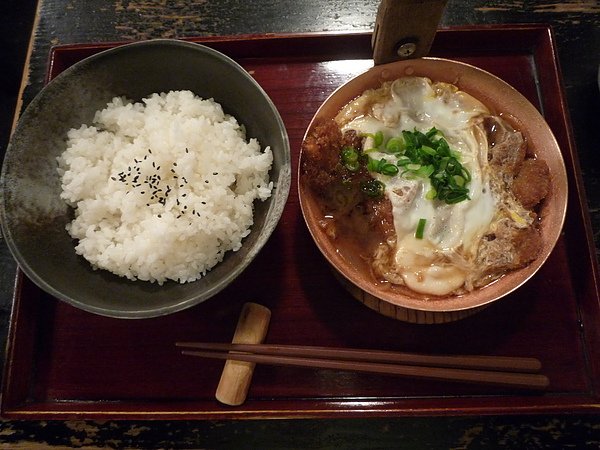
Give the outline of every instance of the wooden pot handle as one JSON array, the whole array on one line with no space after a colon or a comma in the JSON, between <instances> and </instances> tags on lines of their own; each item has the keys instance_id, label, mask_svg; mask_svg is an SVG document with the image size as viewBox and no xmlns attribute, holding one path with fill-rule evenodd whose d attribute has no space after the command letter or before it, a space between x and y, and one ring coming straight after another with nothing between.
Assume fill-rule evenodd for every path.
<instances>
[{"instance_id":1,"label":"wooden pot handle","mask_svg":"<svg viewBox=\"0 0 600 450\"><path fill-rule=\"evenodd\" d=\"M381 0L378 10L372 40L374 64L378 65L404 59L423 57L428 54L446 4L448 0Z\"/></svg>"}]
</instances>

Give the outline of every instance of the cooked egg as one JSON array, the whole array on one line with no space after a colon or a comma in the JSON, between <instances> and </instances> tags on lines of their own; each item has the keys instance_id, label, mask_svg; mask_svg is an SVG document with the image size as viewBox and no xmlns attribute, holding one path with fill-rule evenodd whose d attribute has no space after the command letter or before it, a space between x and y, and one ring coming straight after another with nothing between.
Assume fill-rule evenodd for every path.
<instances>
[{"instance_id":1,"label":"cooked egg","mask_svg":"<svg viewBox=\"0 0 600 450\"><path fill-rule=\"evenodd\" d=\"M387 139L401 134L403 130L426 132L434 127L440 131L459 160L471 175L468 199L451 205L439 200L430 200L427 195L431 188L429 178L406 178L401 171L396 175L388 176L373 172L373 176L385 184L385 193L391 202L396 235L395 272L400 274L406 286L421 294L446 295L455 291L465 283L471 263L476 256L479 241L494 219L497 209L490 185L490 175L487 163L488 142L479 118L490 113L484 105L468 94L449 84L432 82L427 78L405 77L388 84L384 91L370 91L345 108L338 117L342 131L355 130L362 134L375 134L380 131ZM397 162L392 154L369 150L372 158ZM423 237L417 238L415 232L420 219L426 219ZM373 141L366 139L363 150L372 149ZM368 106L368 110L358 114L355 108ZM377 95L377 101L368 101L368 95Z\"/></svg>"}]
</instances>

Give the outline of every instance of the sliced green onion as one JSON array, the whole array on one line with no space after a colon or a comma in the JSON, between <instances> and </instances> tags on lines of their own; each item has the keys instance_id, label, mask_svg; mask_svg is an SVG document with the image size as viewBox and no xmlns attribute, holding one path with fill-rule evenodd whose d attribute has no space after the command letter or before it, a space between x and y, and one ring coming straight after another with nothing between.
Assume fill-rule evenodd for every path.
<instances>
[{"instance_id":1,"label":"sliced green onion","mask_svg":"<svg viewBox=\"0 0 600 450\"><path fill-rule=\"evenodd\" d=\"M399 171L398 167L396 165L389 163L387 163L381 168L380 173L384 175L391 176L392 176L396 175Z\"/></svg>"},{"instance_id":2,"label":"sliced green onion","mask_svg":"<svg viewBox=\"0 0 600 450\"><path fill-rule=\"evenodd\" d=\"M411 159L406 156L400 156L397 160L397 165L400 166L406 166L406 165L411 163Z\"/></svg>"},{"instance_id":3,"label":"sliced green onion","mask_svg":"<svg viewBox=\"0 0 600 450\"><path fill-rule=\"evenodd\" d=\"M359 166L359 153L355 148L351 147L344 147L341 152L341 160L343 165L350 171L354 171L358 170Z\"/></svg>"},{"instance_id":4,"label":"sliced green onion","mask_svg":"<svg viewBox=\"0 0 600 450\"><path fill-rule=\"evenodd\" d=\"M415 236L416 239L423 239L425 225L426 223L426 219L422 218L420 218L416 229Z\"/></svg>"},{"instance_id":5,"label":"sliced green onion","mask_svg":"<svg viewBox=\"0 0 600 450\"><path fill-rule=\"evenodd\" d=\"M396 165L402 169L402 176L409 179L422 178L429 178L431 185L431 189L426 197L431 200L439 200L451 204L468 199L468 184L471 180L471 173L460 163L460 154L450 149L449 145L441 132L433 127L425 133L416 130L412 131L403 130L401 136L391 138L386 144L386 148L396 149L395 139L402 139L403 147L402 152L393 152L397 158ZM383 166L378 165L380 174Z\"/></svg>"},{"instance_id":6,"label":"sliced green onion","mask_svg":"<svg viewBox=\"0 0 600 450\"><path fill-rule=\"evenodd\" d=\"M465 178L459 175L454 175L453 178L455 183L460 187L464 187L466 183L466 182Z\"/></svg>"},{"instance_id":7,"label":"sliced green onion","mask_svg":"<svg viewBox=\"0 0 600 450\"><path fill-rule=\"evenodd\" d=\"M414 171L415 175L416 175L422 178L429 178L434 171L435 170L433 166L434 165L428 165L424 166L421 166L418 170Z\"/></svg>"},{"instance_id":8,"label":"sliced green onion","mask_svg":"<svg viewBox=\"0 0 600 450\"><path fill-rule=\"evenodd\" d=\"M372 179L361 183L360 190L365 194L370 197L374 198L382 196L384 192L385 187L383 183L374 179Z\"/></svg>"},{"instance_id":9,"label":"sliced green onion","mask_svg":"<svg viewBox=\"0 0 600 450\"><path fill-rule=\"evenodd\" d=\"M467 183L471 181L472 178L471 175L466 168L463 167L463 169L461 172L461 174L465 179Z\"/></svg>"},{"instance_id":10,"label":"sliced green onion","mask_svg":"<svg viewBox=\"0 0 600 450\"><path fill-rule=\"evenodd\" d=\"M441 158L439 162L438 171L442 172L447 170L446 169L450 160L450 158L446 156L446 157Z\"/></svg>"},{"instance_id":11,"label":"sliced green onion","mask_svg":"<svg viewBox=\"0 0 600 450\"><path fill-rule=\"evenodd\" d=\"M435 200L451 204L457 203L469 199L469 190L468 186L471 180L471 175L460 161L460 153L451 149L443 134L433 126L429 131L423 132L414 129L413 131L403 130L401 135L393 136L386 141L383 131L361 134L371 139L367 140L372 148L362 150L349 147L344 147L341 152L340 159L343 166L348 170L354 172L363 166L369 171L392 177L399 174L407 179L429 179L430 187L425 196L427 200ZM363 193L371 197L377 197L383 194L385 185L376 179L360 183L360 188ZM395 162L391 162L385 158L376 159L371 157L374 152L392 154Z\"/></svg>"},{"instance_id":12,"label":"sliced green onion","mask_svg":"<svg viewBox=\"0 0 600 450\"><path fill-rule=\"evenodd\" d=\"M374 133L365 133L361 135L364 137L370 137L373 141L375 149L379 147L383 144L384 138L383 132L380 130L373 134Z\"/></svg>"},{"instance_id":13,"label":"sliced green onion","mask_svg":"<svg viewBox=\"0 0 600 450\"><path fill-rule=\"evenodd\" d=\"M433 137L439 133L439 129L438 131L435 127L432 127L426 134L427 138L431 139Z\"/></svg>"},{"instance_id":14,"label":"sliced green onion","mask_svg":"<svg viewBox=\"0 0 600 450\"><path fill-rule=\"evenodd\" d=\"M418 144L415 134L409 131L405 130L403 131L402 132L402 137L403 137L407 147L416 147Z\"/></svg>"},{"instance_id":15,"label":"sliced green onion","mask_svg":"<svg viewBox=\"0 0 600 450\"><path fill-rule=\"evenodd\" d=\"M383 175L392 176L397 174L399 170L395 164L388 162L384 157L378 160L369 157L367 164L367 169L372 172L382 173Z\"/></svg>"},{"instance_id":16,"label":"sliced green onion","mask_svg":"<svg viewBox=\"0 0 600 450\"><path fill-rule=\"evenodd\" d=\"M385 147L386 147L386 151L390 153L401 153L405 148L404 141L399 137L394 137L390 139L389 139Z\"/></svg>"},{"instance_id":17,"label":"sliced green onion","mask_svg":"<svg viewBox=\"0 0 600 450\"><path fill-rule=\"evenodd\" d=\"M378 172L380 161L370 157L368 159L367 165L367 169L371 172Z\"/></svg>"},{"instance_id":18,"label":"sliced green onion","mask_svg":"<svg viewBox=\"0 0 600 450\"><path fill-rule=\"evenodd\" d=\"M437 155L437 151L434 149L426 145L422 145L421 148L422 151L429 155L433 156Z\"/></svg>"},{"instance_id":19,"label":"sliced green onion","mask_svg":"<svg viewBox=\"0 0 600 450\"><path fill-rule=\"evenodd\" d=\"M464 200L468 199L468 197L467 193L461 192L454 192L450 193L446 196L445 201L448 204L453 204L458 203Z\"/></svg>"}]
</instances>

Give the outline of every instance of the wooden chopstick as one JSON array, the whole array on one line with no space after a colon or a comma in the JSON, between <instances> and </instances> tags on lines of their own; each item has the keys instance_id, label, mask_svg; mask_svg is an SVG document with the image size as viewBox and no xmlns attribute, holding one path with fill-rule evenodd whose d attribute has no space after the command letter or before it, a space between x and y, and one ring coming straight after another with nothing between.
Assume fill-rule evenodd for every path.
<instances>
[{"instance_id":1,"label":"wooden chopstick","mask_svg":"<svg viewBox=\"0 0 600 450\"><path fill-rule=\"evenodd\" d=\"M496 385L534 389L545 389L550 383L546 376L534 373L542 368L538 359L517 357L424 355L374 350L366 350L280 345L254 344L235 344L180 342L176 346L194 348L202 350L183 350L182 354L207 358L228 359L273 365L320 368L396 375L431 379Z\"/></svg>"},{"instance_id":2,"label":"wooden chopstick","mask_svg":"<svg viewBox=\"0 0 600 450\"><path fill-rule=\"evenodd\" d=\"M341 348L310 346L264 344L259 345L215 343L179 342L177 346L217 351L234 351L258 353L269 355L310 357L343 360L348 360L374 362L401 363L413 365L492 370L522 372L538 372L541 368L541 362L535 358L519 357L485 356L459 355L431 355L399 352L376 350L365 350Z\"/></svg>"}]
</instances>

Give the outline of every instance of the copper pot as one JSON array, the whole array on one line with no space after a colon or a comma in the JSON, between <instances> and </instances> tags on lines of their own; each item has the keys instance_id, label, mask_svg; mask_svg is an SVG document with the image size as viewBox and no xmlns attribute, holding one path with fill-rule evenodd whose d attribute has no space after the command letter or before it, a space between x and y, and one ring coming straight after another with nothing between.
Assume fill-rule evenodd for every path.
<instances>
[{"instance_id":1,"label":"copper pot","mask_svg":"<svg viewBox=\"0 0 600 450\"><path fill-rule=\"evenodd\" d=\"M451 60L421 56L429 50L433 36L425 30L425 38L400 36L395 32L392 40L385 32L398 16L389 13L406 12L409 5L414 19L425 14L439 18L445 2L436 1L430 2L393 2L384 0L380 6L374 39L375 66L341 86L319 107L309 126L305 136L312 132L317 123L334 118L341 108L366 90L379 87L383 82L406 76L420 76L453 84L482 102L494 113L500 114L524 134L530 151L547 163L550 172L551 190L538 211L541 221L540 229L544 247L538 257L526 267L508 273L494 283L466 294L425 299L418 295L402 295L374 283L364 270L343 257L337 250L335 241L331 240L319 225L322 215L318 204L302 173L303 153L300 154L300 169L298 186L301 209L308 228L318 247L335 271L342 284L358 299L370 307L386 315L409 322L432 323L447 322L468 316L519 288L537 272L550 255L560 235L566 214L568 187L565 167L559 146L550 128L538 110L514 88L495 76L474 66ZM423 6L438 5L435 15L429 10L419 14ZM379 63L393 57L401 60L385 63ZM410 55L402 53L409 47L414 50ZM390 27L396 31L400 27Z\"/></svg>"}]
</instances>

